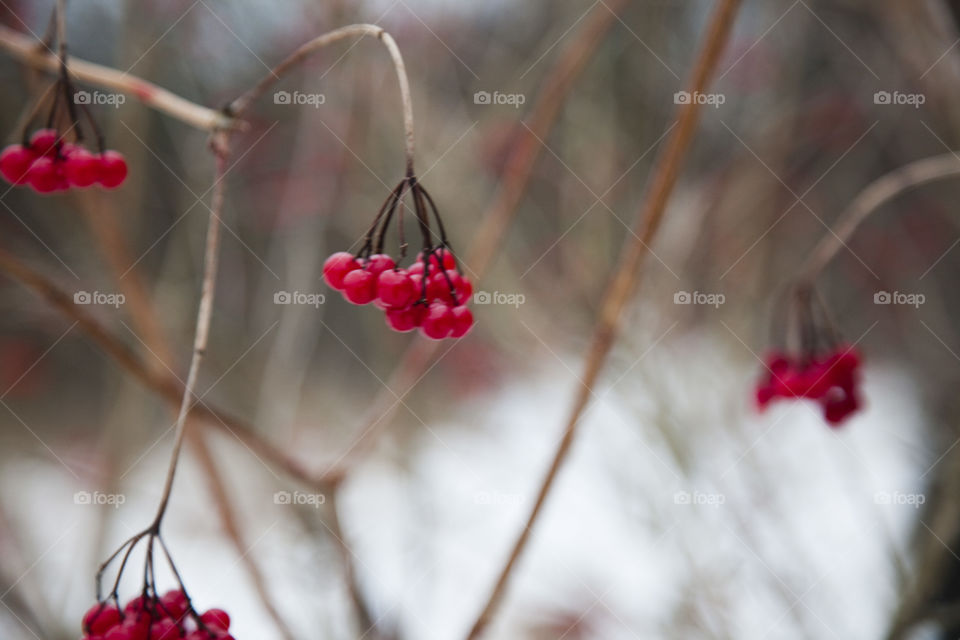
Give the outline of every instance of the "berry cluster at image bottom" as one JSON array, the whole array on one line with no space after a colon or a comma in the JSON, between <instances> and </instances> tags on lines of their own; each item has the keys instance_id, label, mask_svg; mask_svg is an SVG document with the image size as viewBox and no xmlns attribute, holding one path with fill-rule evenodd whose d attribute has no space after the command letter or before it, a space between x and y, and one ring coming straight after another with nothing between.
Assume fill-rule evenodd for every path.
<instances>
[{"instance_id":1,"label":"berry cluster at image bottom","mask_svg":"<svg viewBox=\"0 0 960 640\"><path fill-rule=\"evenodd\" d=\"M233 636L229 634L230 617L224 610L211 609L198 616L193 615L188 596L182 590L171 590L161 597L139 596L129 601L122 611L108 602L95 604L84 616L82 625L84 635L82 640L233 640Z\"/></svg>"}]
</instances>

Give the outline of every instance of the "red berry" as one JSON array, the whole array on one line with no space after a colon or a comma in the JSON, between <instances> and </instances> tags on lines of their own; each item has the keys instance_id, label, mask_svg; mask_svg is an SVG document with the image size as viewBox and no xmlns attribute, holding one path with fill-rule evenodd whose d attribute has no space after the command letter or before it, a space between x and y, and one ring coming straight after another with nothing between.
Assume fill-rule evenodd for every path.
<instances>
[{"instance_id":1,"label":"red berry","mask_svg":"<svg viewBox=\"0 0 960 640\"><path fill-rule=\"evenodd\" d=\"M387 308L405 308L412 304L417 298L418 292L415 287L414 282L404 270L388 269L379 274L377 289L378 298Z\"/></svg>"},{"instance_id":2,"label":"red berry","mask_svg":"<svg viewBox=\"0 0 960 640\"><path fill-rule=\"evenodd\" d=\"M44 194L51 193L57 190L60 184L58 168L53 160L49 157L39 157L32 164L27 174L27 182L39 193Z\"/></svg>"},{"instance_id":3,"label":"red berry","mask_svg":"<svg viewBox=\"0 0 960 640\"><path fill-rule=\"evenodd\" d=\"M230 622L230 616L224 611L220 609L210 609L201 615L201 620L205 625L225 631L229 630Z\"/></svg>"},{"instance_id":4,"label":"red berry","mask_svg":"<svg viewBox=\"0 0 960 640\"><path fill-rule=\"evenodd\" d=\"M411 331L421 325L428 309L423 305L419 304L415 304L403 309L388 309L386 312L386 318L388 326L392 329L399 332L406 332Z\"/></svg>"},{"instance_id":5,"label":"red berry","mask_svg":"<svg viewBox=\"0 0 960 640\"><path fill-rule=\"evenodd\" d=\"M473 324L473 318L472 313L467 306L462 305L453 308L451 311L452 325L450 336L454 338L460 338L469 332Z\"/></svg>"},{"instance_id":6,"label":"red berry","mask_svg":"<svg viewBox=\"0 0 960 640\"><path fill-rule=\"evenodd\" d=\"M127 165L123 155L115 151L105 151L99 157L100 164L99 171L99 182L104 188L111 189L118 187L123 183L127 175L128 171Z\"/></svg>"},{"instance_id":7,"label":"red berry","mask_svg":"<svg viewBox=\"0 0 960 640\"><path fill-rule=\"evenodd\" d=\"M161 612L174 618L174 620L179 620L184 616L188 609L188 602L186 594L180 590L170 590L161 597L159 607Z\"/></svg>"},{"instance_id":8,"label":"red berry","mask_svg":"<svg viewBox=\"0 0 960 640\"><path fill-rule=\"evenodd\" d=\"M365 269L356 269L348 273L343 280L343 292L344 296L349 302L359 305L364 305L373 301L377 295L377 280L371 272Z\"/></svg>"},{"instance_id":9,"label":"red berry","mask_svg":"<svg viewBox=\"0 0 960 640\"><path fill-rule=\"evenodd\" d=\"M418 259L418 260L407 269L408 275L422 275L424 271L424 263Z\"/></svg>"},{"instance_id":10,"label":"red berry","mask_svg":"<svg viewBox=\"0 0 960 640\"><path fill-rule=\"evenodd\" d=\"M441 340L449 336L453 328L453 319L450 307L442 302L434 302L430 306L420 328L423 335L431 339L437 340Z\"/></svg>"},{"instance_id":11,"label":"red berry","mask_svg":"<svg viewBox=\"0 0 960 640\"><path fill-rule=\"evenodd\" d=\"M98 634L102 634L109 630L120 622L121 618L119 610L115 606L102 603L98 603L89 609L83 618L83 622L82 626L84 631Z\"/></svg>"},{"instance_id":12,"label":"red berry","mask_svg":"<svg viewBox=\"0 0 960 640\"><path fill-rule=\"evenodd\" d=\"M430 263L430 271L432 272L437 270L442 264L442 268L447 269L454 269L456 265L455 259L452 253L446 249L440 248L435 250L434 250L431 262ZM420 262L425 262L422 252L418 254L417 259Z\"/></svg>"},{"instance_id":13,"label":"red berry","mask_svg":"<svg viewBox=\"0 0 960 640\"><path fill-rule=\"evenodd\" d=\"M69 154L64 162L64 170L67 180L73 185L82 188L88 187L97 182L100 176L101 163L98 158L82 147L78 147Z\"/></svg>"},{"instance_id":14,"label":"red berry","mask_svg":"<svg viewBox=\"0 0 960 640\"><path fill-rule=\"evenodd\" d=\"M30 149L17 144L6 147L0 155L0 172L6 180L12 184L26 184L28 172L37 155Z\"/></svg>"},{"instance_id":15,"label":"red berry","mask_svg":"<svg viewBox=\"0 0 960 640\"><path fill-rule=\"evenodd\" d=\"M467 276L461 276L459 282L456 287L458 299L461 304L465 304L470 301L473 293L473 284Z\"/></svg>"},{"instance_id":16,"label":"red berry","mask_svg":"<svg viewBox=\"0 0 960 640\"><path fill-rule=\"evenodd\" d=\"M51 155L55 152L57 142L60 137L57 131L53 129L41 129L34 132L30 140L30 146L32 151L38 156L47 155Z\"/></svg>"},{"instance_id":17,"label":"red berry","mask_svg":"<svg viewBox=\"0 0 960 640\"><path fill-rule=\"evenodd\" d=\"M331 255L325 262L323 268L323 276L328 285L335 290L342 290L344 277L350 272L361 267L360 265L350 253L344 252L338 252Z\"/></svg>"},{"instance_id":18,"label":"red berry","mask_svg":"<svg viewBox=\"0 0 960 640\"><path fill-rule=\"evenodd\" d=\"M130 630L124 626L115 626L103 635L103 640L131 640Z\"/></svg>"},{"instance_id":19,"label":"red berry","mask_svg":"<svg viewBox=\"0 0 960 640\"><path fill-rule=\"evenodd\" d=\"M395 262L391 257L385 254L374 254L369 257L365 266L374 276L378 277L382 272L395 267Z\"/></svg>"},{"instance_id":20,"label":"red berry","mask_svg":"<svg viewBox=\"0 0 960 640\"><path fill-rule=\"evenodd\" d=\"M149 636L151 640L179 640L182 636L181 631L172 620L165 618L152 623L149 632Z\"/></svg>"},{"instance_id":21,"label":"red berry","mask_svg":"<svg viewBox=\"0 0 960 640\"><path fill-rule=\"evenodd\" d=\"M443 273L434 273L428 277L427 290L427 299L430 301L440 301L446 304L450 304L452 302L450 290L450 286Z\"/></svg>"}]
</instances>

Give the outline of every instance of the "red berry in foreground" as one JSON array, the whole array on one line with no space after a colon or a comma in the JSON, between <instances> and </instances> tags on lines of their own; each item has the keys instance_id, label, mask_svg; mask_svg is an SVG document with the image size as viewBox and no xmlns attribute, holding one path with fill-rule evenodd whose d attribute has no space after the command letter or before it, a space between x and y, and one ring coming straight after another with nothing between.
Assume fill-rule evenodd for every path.
<instances>
[{"instance_id":1,"label":"red berry in foreground","mask_svg":"<svg viewBox=\"0 0 960 640\"><path fill-rule=\"evenodd\" d=\"M411 331L421 325L427 312L427 308L419 304L414 304L407 308L403 309L388 309L386 312L386 318L388 326L392 329L399 332L406 332Z\"/></svg>"},{"instance_id":2,"label":"red berry in foreground","mask_svg":"<svg viewBox=\"0 0 960 640\"><path fill-rule=\"evenodd\" d=\"M27 180L27 175L31 165L37 156L32 150L17 144L6 147L0 155L0 172L7 181L13 184L26 184Z\"/></svg>"},{"instance_id":3,"label":"red berry in foreground","mask_svg":"<svg viewBox=\"0 0 960 640\"><path fill-rule=\"evenodd\" d=\"M99 603L89 609L83 618L83 630L93 633L102 634L120 622L120 614L116 606Z\"/></svg>"},{"instance_id":4,"label":"red berry in foreground","mask_svg":"<svg viewBox=\"0 0 960 640\"><path fill-rule=\"evenodd\" d=\"M49 155L54 154L59 136L58 132L53 129L41 129L34 132L30 140L30 146L32 151L37 155Z\"/></svg>"},{"instance_id":5,"label":"red berry in foreground","mask_svg":"<svg viewBox=\"0 0 960 640\"><path fill-rule=\"evenodd\" d=\"M343 293L346 299L353 304L364 305L373 301L377 296L377 280L370 271L363 269L357 269L348 273L343 280Z\"/></svg>"},{"instance_id":6,"label":"red berry in foreground","mask_svg":"<svg viewBox=\"0 0 960 640\"><path fill-rule=\"evenodd\" d=\"M229 630L230 622L230 618L226 611L219 609L210 609L201 615L201 620L205 625L225 631Z\"/></svg>"},{"instance_id":7,"label":"red berry in foreground","mask_svg":"<svg viewBox=\"0 0 960 640\"><path fill-rule=\"evenodd\" d=\"M42 194L51 193L57 190L60 185L60 178L58 168L52 158L48 157L39 157L32 164L27 174L27 181L37 192Z\"/></svg>"},{"instance_id":8,"label":"red berry in foreground","mask_svg":"<svg viewBox=\"0 0 960 640\"><path fill-rule=\"evenodd\" d=\"M440 302L436 302L431 304L423 321L420 327L422 334L430 339L441 340L449 336L453 328L453 319L450 307Z\"/></svg>"},{"instance_id":9,"label":"red berry in foreground","mask_svg":"<svg viewBox=\"0 0 960 640\"><path fill-rule=\"evenodd\" d=\"M389 256L385 254L374 254L369 257L366 267L374 276L378 277L383 272L396 266L394 260Z\"/></svg>"},{"instance_id":10,"label":"red berry in foreground","mask_svg":"<svg viewBox=\"0 0 960 640\"><path fill-rule=\"evenodd\" d=\"M451 313L452 327L450 337L459 338L469 332L473 324L473 318L472 313L467 306L463 305L452 308Z\"/></svg>"},{"instance_id":11,"label":"red berry in foreground","mask_svg":"<svg viewBox=\"0 0 960 640\"><path fill-rule=\"evenodd\" d=\"M177 640L182 637L179 629L174 622L169 619L165 618L157 621L152 624L149 631L149 636L151 640Z\"/></svg>"},{"instance_id":12,"label":"red berry in foreground","mask_svg":"<svg viewBox=\"0 0 960 640\"><path fill-rule=\"evenodd\" d=\"M108 189L116 188L122 184L127 176L128 170L126 162L122 154L115 151L104 151L99 158L100 164L99 181L102 186Z\"/></svg>"},{"instance_id":13,"label":"red berry in foreground","mask_svg":"<svg viewBox=\"0 0 960 640\"><path fill-rule=\"evenodd\" d=\"M81 148L77 148L71 151L64 162L64 171L68 182L74 186L83 188L88 187L97 182L100 176L101 162L98 158L85 149Z\"/></svg>"},{"instance_id":14,"label":"red berry in foreground","mask_svg":"<svg viewBox=\"0 0 960 640\"><path fill-rule=\"evenodd\" d=\"M345 252L337 252L328 257L323 266L323 276L328 286L336 290L342 290L344 277L350 272L361 267L352 254Z\"/></svg>"},{"instance_id":15,"label":"red berry in foreground","mask_svg":"<svg viewBox=\"0 0 960 640\"><path fill-rule=\"evenodd\" d=\"M160 609L164 614L172 616L175 620L179 620L188 611L188 602L186 594L180 590L170 590L163 595L160 599Z\"/></svg>"},{"instance_id":16,"label":"red berry in foreground","mask_svg":"<svg viewBox=\"0 0 960 640\"><path fill-rule=\"evenodd\" d=\"M415 301L418 293L412 280L404 269L388 269L379 274L377 292L380 301L388 308L406 308Z\"/></svg>"}]
</instances>

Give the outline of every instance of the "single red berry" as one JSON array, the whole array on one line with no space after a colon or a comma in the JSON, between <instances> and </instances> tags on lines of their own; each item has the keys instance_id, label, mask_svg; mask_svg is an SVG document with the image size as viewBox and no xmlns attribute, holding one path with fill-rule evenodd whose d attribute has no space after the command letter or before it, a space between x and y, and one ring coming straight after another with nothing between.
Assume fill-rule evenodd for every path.
<instances>
[{"instance_id":1,"label":"single red berry","mask_svg":"<svg viewBox=\"0 0 960 640\"><path fill-rule=\"evenodd\" d=\"M391 257L385 254L374 254L369 257L366 264L364 265L366 269L370 271L374 276L378 277L382 272L395 267L395 262Z\"/></svg>"},{"instance_id":2,"label":"single red berry","mask_svg":"<svg viewBox=\"0 0 960 640\"><path fill-rule=\"evenodd\" d=\"M461 276L457 288L457 295L460 303L465 304L470 301L473 293L473 284L467 276Z\"/></svg>"},{"instance_id":3,"label":"single red berry","mask_svg":"<svg viewBox=\"0 0 960 640\"><path fill-rule=\"evenodd\" d=\"M182 636L181 631L173 621L167 618L156 621L152 624L149 631L149 636L151 640L179 640Z\"/></svg>"},{"instance_id":4,"label":"single red berry","mask_svg":"<svg viewBox=\"0 0 960 640\"><path fill-rule=\"evenodd\" d=\"M467 334L472 327L474 322L472 313L468 307L464 305L460 305L451 309L452 327L450 336L454 338L459 338Z\"/></svg>"},{"instance_id":5,"label":"single red berry","mask_svg":"<svg viewBox=\"0 0 960 640\"><path fill-rule=\"evenodd\" d=\"M343 279L349 272L361 267L357 261L350 253L344 252L337 252L328 257L323 266L323 276L328 285L333 289L338 291L343 289Z\"/></svg>"},{"instance_id":6,"label":"single red berry","mask_svg":"<svg viewBox=\"0 0 960 640\"><path fill-rule=\"evenodd\" d=\"M388 308L405 308L412 304L417 298L418 293L415 287L414 282L403 269L388 269L380 273L378 280L377 293L379 300Z\"/></svg>"},{"instance_id":7,"label":"single red berry","mask_svg":"<svg viewBox=\"0 0 960 640\"><path fill-rule=\"evenodd\" d=\"M30 146L32 151L38 156L47 155L52 155L56 150L57 143L60 137L57 131L53 129L41 129L34 132L30 139Z\"/></svg>"},{"instance_id":8,"label":"single red berry","mask_svg":"<svg viewBox=\"0 0 960 640\"><path fill-rule=\"evenodd\" d=\"M174 618L174 620L179 620L184 616L188 609L188 602L186 594L181 590L170 590L163 595L160 599L160 610L164 613Z\"/></svg>"},{"instance_id":9,"label":"single red berry","mask_svg":"<svg viewBox=\"0 0 960 640\"><path fill-rule=\"evenodd\" d=\"M30 149L18 144L7 146L0 155L0 172L6 180L12 184L18 185L27 183L27 176L31 165L37 157L35 153Z\"/></svg>"},{"instance_id":10,"label":"single red berry","mask_svg":"<svg viewBox=\"0 0 960 640\"><path fill-rule=\"evenodd\" d=\"M57 167L52 159L48 157L38 157L31 166L27 174L27 182L39 193L44 194L51 193L57 190L59 185L59 179Z\"/></svg>"},{"instance_id":11,"label":"single red berry","mask_svg":"<svg viewBox=\"0 0 960 640\"><path fill-rule=\"evenodd\" d=\"M201 615L201 620L205 625L225 631L229 630L230 622L230 616L224 611L220 609L210 609Z\"/></svg>"},{"instance_id":12,"label":"single red berry","mask_svg":"<svg viewBox=\"0 0 960 640\"><path fill-rule=\"evenodd\" d=\"M428 276L427 291L427 299L430 301L440 301L446 304L453 304L450 285L443 272L438 272Z\"/></svg>"},{"instance_id":13,"label":"single red berry","mask_svg":"<svg viewBox=\"0 0 960 640\"><path fill-rule=\"evenodd\" d=\"M453 328L453 320L450 307L442 302L434 302L430 306L426 314L420 327L422 334L430 339L441 340L449 336Z\"/></svg>"},{"instance_id":14,"label":"single red berry","mask_svg":"<svg viewBox=\"0 0 960 640\"><path fill-rule=\"evenodd\" d=\"M124 182L128 172L127 164L123 155L115 151L105 151L99 157L99 182L104 188L111 189L118 187Z\"/></svg>"},{"instance_id":15,"label":"single red berry","mask_svg":"<svg viewBox=\"0 0 960 640\"><path fill-rule=\"evenodd\" d=\"M387 309L386 316L387 325L392 329L398 332L409 332L421 325L428 309L423 305L418 304L414 304L409 307L401 309Z\"/></svg>"},{"instance_id":16,"label":"single red berry","mask_svg":"<svg viewBox=\"0 0 960 640\"><path fill-rule=\"evenodd\" d=\"M138 596L128 601L124 608L124 613L128 616L137 614L145 610L145 598L142 596Z\"/></svg>"},{"instance_id":17,"label":"single red berry","mask_svg":"<svg viewBox=\"0 0 960 640\"><path fill-rule=\"evenodd\" d=\"M115 606L103 603L98 603L89 609L83 618L82 628L86 632L100 634L104 633L119 623L121 619L120 612Z\"/></svg>"},{"instance_id":18,"label":"single red berry","mask_svg":"<svg viewBox=\"0 0 960 640\"><path fill-rule=\"evenodd\" d=\"M422 275L424 271L424 263L419 259L411 265L407 270L409 275Z\"/></svg>"},{"instance_id":19,"label":"single red berry","mask_svg":"<svg viewBox=\"0 0 960 640\"><path fill-rule=\"evenodd\" d=\"M343 295L349 302L359 305L364 305L373 301L377 296L377 280L371 272L365 269L356 269L348 273L343 280Z\"/></svg>"},{"instance_id":20,"label":"single red berry","mask_svg":"<svg viewBox=\"0 0 960 640\"><path fill-rule=\"evenodd\" d=\"M82 188L88 187L97 182L100 176L101 163L99 158L95 156L85 149L78 147L69 154L64 162L64 170L67 180L74 186Z\"/></svg>"}]
</instances>

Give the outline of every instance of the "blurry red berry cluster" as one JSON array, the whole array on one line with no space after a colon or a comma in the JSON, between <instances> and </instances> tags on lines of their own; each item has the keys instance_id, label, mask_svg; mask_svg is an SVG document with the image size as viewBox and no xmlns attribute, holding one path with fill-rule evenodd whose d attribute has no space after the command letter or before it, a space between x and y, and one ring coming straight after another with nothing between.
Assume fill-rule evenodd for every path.
<instances>
[{"instance_id":1,"label":"blurry red berry cluster","mask_svg":"<svg viewBox=\"0 0 960 640\"><path fill-rule=\"evenodd\" d=\"M385 312L387 325L397 332L407 332L419 328L422 334L431 339L459 338L465 335L473 325L473 316L467 305L473 291L472 282L457 270L453 253L446 249L441 248L430 252L430 258L425 261L423 253L418 254L416 261L408 268L399 267L389 255L375 253L367 258L359 258L345 252L335 253L326 260L323 270L324 278L329 287L342 292L345 300L358 305L372 304Z\"/></svg>"},{"instance_id":2,"label":"blurry red berry cluster","mask_svg":"<svg viewBox=\"0 0 960 640\"><path fill-rule=\"evenodd\" d=\"M766 359L767 373L755 388L758 407L764 410L775 398L804 398L814 400L822 407L825 420L832 426L838 426L848 417L860 408L859 385L860 356L852 346L838 346L821 357L803 358L793 358L783 352L773 351Z\"/></svg>"},{"instance_id":3,"label":"blurry red berry cluster","mask_svg":"<svg viewBox=\"0 0 960 640\"><path fill-rule=\"evenodd\" d=\"M95 155L81 145L62 141L61 137L55 129L40 129L35 132L27 145L16 144L8 146L0 153L0 174L11 184L29 186L39 193L46 194L75 188L83 188L97 185L110 189L120 186L127 176L127 164L121 153L107 150Z\"/></svg>"},{"instance_id":4,"label":"blurry red berry cluster","mask_svg":"<svg viewBox=\"0 0 960 640\"><path fill-rule=\"evenodd\" d=\"M190 602L182 590L171 590L159 598L140 596L129 601L121 612L116 606L105 602L94 605L83 617L83 640L233 640L233 636L229 634L230 617L224 610L211 609L195 618L191 613Z\"/></svg>"}]
</instances>

